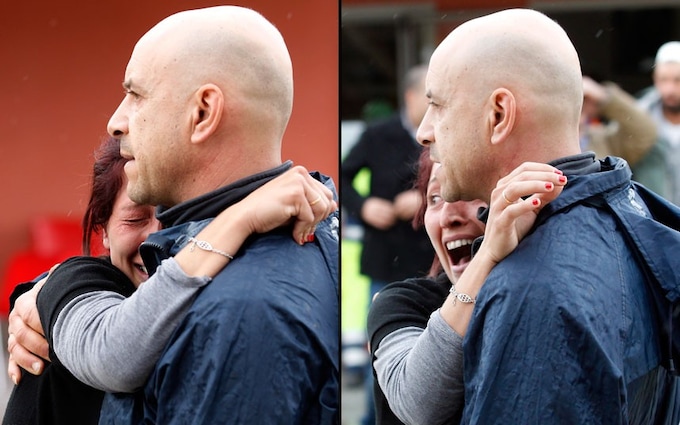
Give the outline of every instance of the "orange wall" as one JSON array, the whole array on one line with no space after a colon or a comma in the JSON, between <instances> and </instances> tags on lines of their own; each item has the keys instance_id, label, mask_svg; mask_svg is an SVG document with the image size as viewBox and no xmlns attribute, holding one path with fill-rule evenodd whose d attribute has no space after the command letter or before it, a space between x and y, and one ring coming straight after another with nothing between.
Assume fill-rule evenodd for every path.
<instances>
[{"instance_id":1,"label":"orange wall","mask_svg":"<svg viewBox=\"0 0 680 425\"><path fill-rule=\"evenodd\" d=\"M0 201L0 279L10 254L28 246L28 223L32 217L49 214L82 217L87 199L92 153L106 132L106 123L123 96L121 84L128 59L136 40L159 20L176 11L218 4L213 2L193 0L138 1L128 0L77 1L24 0L20 1L2 1L0 5L0 140ZM287 42L293 61L295 81L294 110L284 142L284 158L331 175L338 183L338 54L339 8L336 0L251 0L232 3L257 9L279 28Z\"/></svg>"}]
</instances>

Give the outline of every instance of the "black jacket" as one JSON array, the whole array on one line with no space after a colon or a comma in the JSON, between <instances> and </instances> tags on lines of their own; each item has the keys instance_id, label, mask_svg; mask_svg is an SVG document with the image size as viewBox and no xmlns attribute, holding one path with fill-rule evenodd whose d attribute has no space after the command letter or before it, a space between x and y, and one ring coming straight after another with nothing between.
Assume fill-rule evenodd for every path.
<instances>
[{"instance_id":1,"label":"black jacket","mask_svg":"<svg viewBox=\"0 0 680 425\"><path fill-rule=\"evenodd\" d=\"M39 377L23 370L20 384L14 387L6 408L3 425L97 424L104 393L79 381L60 362L50 345L49 353L51 362L46 362L44 371ZM74 257L63 262L61 266L54 271L49 278L57 280L41 289L41 297L53 303L57 303L63 306L73 298L65 299L60 295L67 289L71 289L76 285L80 288L69 292L76 295L90 291L93 286L101 290L110 290L126 297L135 292L135 287L126 275L110 263L109 258L81 257ZM11 296L10 303L12 309L16 298L33 287L34 281L16 287ZM48 332L57 317L50 317L43 326ZM51 340L51 334L46 336Z\"/></svg>"},{"instance_id":2,"label":"black jacket","mask_svg":"<svg viewBox=\"0 0 680 425\"><path fill-rule=\"evenodd\" d=\"M389 118L370 125L342 162L341 171L341 186L342 204L348 214L361 220L361 210L367 196L373 196L393 201L396 195L413 187L417 169L417 161L422 149L402 124L398 114ZM426 275L434 257L434 251L424 230L414 231L410 222L401 221L387 231L379 230L363 222L364 228L363 248L361 258L361 273L373 279L388 282L403 280L410 277ZM371 174L369 195L363 197L353 186L354 177L365 167Z\"/></svg>"}]
</instances>

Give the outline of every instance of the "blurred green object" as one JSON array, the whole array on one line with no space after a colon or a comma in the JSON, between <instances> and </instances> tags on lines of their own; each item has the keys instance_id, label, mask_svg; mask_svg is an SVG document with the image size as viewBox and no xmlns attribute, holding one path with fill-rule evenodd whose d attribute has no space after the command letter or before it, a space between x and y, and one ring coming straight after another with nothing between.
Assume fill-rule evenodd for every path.
<instances>
[{"instance_id":1,"label":"blurred green object","mask_svg":"<svg viewBox=\"0 0 680 425\"><path fill-rule=\"evenodd\" d=\"M356 237L346 237L350 234L355 234L355 232L348 231L343 233L343 237L341 241L341 314L342 320L341 331L361 331L365 333L370 279L360 273L360 259L362 247L362 241ZM365 168L356 175L353 184L357 191L364 196L369 193L371 174L369 169ZM350 224L355 228L362 225L358 224Z\"/></svg>"},{"instance_id":2,"label":"blurred green object","mask_svg":"<svg viewBox=\"0 0 680 425\"><path fill-rule=\"evenodd\" d=\"M362 119L367 123L378 119L385 118L393 114L394 110L392 106L389 101L383 100L373 100L366 103L362 109Z\"/></svg>"},{"instance_id":3,"label":"blurred green object","mask_svg":"<svg viewBox=\"0 0 680 425\"><path fill-rule=\"evenodd\" d=\"M341 256L342 260L341 265L341 311L341 328L342 332L358 330L365 332L369 289L369 279L359 273L359 261L361 250L361 242L356 240L342 239L341 244Z\"/></svg>"}]
</instances>

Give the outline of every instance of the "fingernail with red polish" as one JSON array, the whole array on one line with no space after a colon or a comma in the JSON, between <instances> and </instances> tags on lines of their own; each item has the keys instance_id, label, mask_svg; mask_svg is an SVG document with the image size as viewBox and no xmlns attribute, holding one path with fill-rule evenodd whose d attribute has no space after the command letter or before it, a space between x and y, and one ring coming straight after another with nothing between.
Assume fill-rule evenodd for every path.
<instances>
[{"instance_id":1,"label":"fingernail with red polish","mask_svg":"<svg viewBox=\"0 0 680 425\"><path fill-rule=\"evenodd\" d=\"M566 182L567 178L565 176L561 176L557 179L562 183Z\"/></svg>"},{"instance_id":2,"label":"fingernail with red polish","mask_svg":"<svg viewBox=\"0 0 680 425\"><path fill-rule=\"evenodd\" d=\"M314 234L312 233L313 234L309 234L306 239L306 242L314 242L315 238Z\"/></svg>"},{"instance_id":3,"label":"fingernail with red polish","mask_svg":"<svg viewBox=\"0 0 680 425\"><path fill-rule=\"evenodd\" d=\"M534 206L538 206L539 205L539 201L538 199L534 199L533 198L532 203Z\"/></svg>"},{"instance_id":4,"label":"fingernail with red polish","mask_svg":"<svg viewBox=\"0 0 680 425\"><path fill-rule=\"evenodd\" d=\"M551 182L547 182L546 184L545 182L545 187L547 190L551 190L553 188L553 184Z\"/></svg>"},{"instance_id":5,"label":"fingernail with red polish","mask_svg":"<svg viewBox=\"0 0 680 425\"><path fill-rule=\"evenodd\" d=\"M562 175L563 173L561 170L557 169L556 169L553 171L557 174Z\"/></svg>"}]
</instances>

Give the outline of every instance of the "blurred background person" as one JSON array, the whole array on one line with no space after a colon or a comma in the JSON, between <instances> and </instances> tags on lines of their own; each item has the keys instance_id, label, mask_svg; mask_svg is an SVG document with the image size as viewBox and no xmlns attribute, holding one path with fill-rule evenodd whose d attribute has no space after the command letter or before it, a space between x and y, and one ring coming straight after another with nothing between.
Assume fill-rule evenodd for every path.
<instances>
[{"instance_id":1,"label":"blurred background person","mask_svg":"<svg viewBox=\"0 0 680 425\"><path fill-rule=\"evenodd\" d=\"M657 52L652 73L653 86L644 92L637 103L647 111L655 123L659 134L659 140L650 153L637 167L633 167L634 179L639 181L677 205L680 205L680 41L670 41L662 45Z\"/></svg>"},{"instance_id":2,"label":"blurred background person","mask_svg":"<svg viewBox=\"0 0 680 425\"><path fill-rule=\"evenodd\" d=\"M657 132L655 123L649 115L637 105L634 97L612 82L599 83L589 76L583 76L583 86L584 98L581 118L580 133L581 151L594 151L597 158L603 158L610 155L623 157L632 166L636 165L649 151L655 144L657 140Z\"/></svg>"},{"instance_id":3,"label":"blurred background person","mask_svg":"<svg viewBox=\"0 0 680 425\"><path fill-rule=\"evenodd\" d=\"M413 187L418 157L422 149L415 140L415 132L424 114L427 104L424 94L424 80L427 67L422 65L411 69L405 78L404 99L404 108L390 117L370 124L342 162L341 169L341 179L344 207L350 216L357 218L364 225L363 246L361 257L361 273L371 278L371 294L377 292L384 284L410 276L426 273L430 265L432 251L424 231L414 231L410 223L420 205L420 199ZM369 194L362 196L355 188L352 181L363 168L370 172ZM404 248L402 243L408 243L408 249Z\"/></svg>"}]
</instances>

